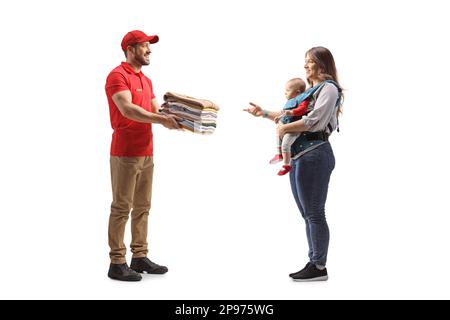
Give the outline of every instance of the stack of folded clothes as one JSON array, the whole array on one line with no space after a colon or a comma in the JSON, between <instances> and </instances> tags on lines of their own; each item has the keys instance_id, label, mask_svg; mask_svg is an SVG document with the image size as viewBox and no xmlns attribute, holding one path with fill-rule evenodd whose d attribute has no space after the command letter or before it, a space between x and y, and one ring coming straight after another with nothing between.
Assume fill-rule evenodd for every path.
<instances>
[{"instance_id":1,"label":"stack of folded clothes","mask_svg":"<svg viewBox=\"0 0 450 320\"><path fill-rule=\"evenodd\" d=\"M184 95L171 92L167 92L164 96L164 102L161 107L160 112L175 115L183 119L179 123L183 128L195 133L204 134L212 134L216 128L217 113L219 109L219 107L211 101L203 99L198 99Z\"/></svg>"}]
</instances>

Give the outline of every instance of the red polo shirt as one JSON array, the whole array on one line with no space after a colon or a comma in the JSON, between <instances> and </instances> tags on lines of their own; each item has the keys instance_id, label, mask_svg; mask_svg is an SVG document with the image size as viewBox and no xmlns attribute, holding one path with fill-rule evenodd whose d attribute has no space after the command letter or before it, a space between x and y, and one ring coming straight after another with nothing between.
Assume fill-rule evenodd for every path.
<instances>
[{"instance_id":1,"label":"red polo shirt","mask_svg":"<svg viewBox=\"0 0 450 320\"><path fill-rule=\"evenodd\" d=\"M123 116L111 98L115 93L126 90L130 90L132 97L132 103L139 106L151 113L151 100L155 98L151 80L141 72L135 73L131 66L127 62L122 62L121 65L112 70L107 78L105 88L109 106L111 125L114 131L112 137L111 150L110 152L111 156L126 156L130 157L147 156L153 156L153 151L152 128L151 124L142 123L131 120Z\"/></svg>"}]
</instances>

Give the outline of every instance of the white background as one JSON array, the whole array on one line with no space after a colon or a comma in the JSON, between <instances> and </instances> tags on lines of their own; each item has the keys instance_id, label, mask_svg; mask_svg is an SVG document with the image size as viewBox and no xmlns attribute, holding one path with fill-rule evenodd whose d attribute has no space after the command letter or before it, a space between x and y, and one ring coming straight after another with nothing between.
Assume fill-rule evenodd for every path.
<instances>
[{"instance_id":1,"label":"white background","mask_svg":"<svg viewBox=\"0 0 450 320\"><path fill-rule=\"evenodd\" d=\"M449 108L448 91L449 59L448 32L450 25L445 1L261 1L18 1L0 3L0 88L1 92L0 159L0 298L201 299L385 299L450 298L449 250L450 238L448 127ZM123 283L107 279L108 262L107 226L111 196L109 170L110 124L104 85L107 74L124 59L119 45L125 33L136 28L160 36L160 42L152 46L151 65L142 70L152 79L158 100L168 90L212 100L221 106L217 131L211 137L154 127L155 167L153 202L149 227L150 259L169 267L169 273L163 276L145 275L141 283ZM303 267L308 259L304 225L291 194L288 178L275 175L280 167L267 164L274 153L274 124L241 112L250 100L275 111L284 104L284 83L292 77L304 77L303 63L305 50L318 45L328 47L334 55L346 98L340 131L330 138L337 158L330 185L327 212L331 235L328 263L330 281L323 283L293 283L287 275Z\"/></svg>"}]
</instances>

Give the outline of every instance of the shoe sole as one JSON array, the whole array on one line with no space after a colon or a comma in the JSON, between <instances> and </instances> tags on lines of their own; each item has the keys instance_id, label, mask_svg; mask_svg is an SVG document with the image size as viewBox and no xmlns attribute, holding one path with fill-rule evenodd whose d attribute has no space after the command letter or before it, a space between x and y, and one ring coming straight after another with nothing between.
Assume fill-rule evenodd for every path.
<instances>
[{"instance_id":1,"label":"shoe sole","mask_svg":"<svg viewBox=\"0 0 450 320\"><path fill-rule=\"evenodd\" d=\"M320 281L324 281L328 280L328 276L320 276L322 277L318 277L307 279L293 279L294 281L299 282L305 282Z\"/></svg>"},{"instance_id":2,"label":"shoe sole","mask_svg":"<svg viewBox=\"0 0 450 320\"><path fill-rule=\"evenodd\" d=\"M139 273L144 274L144 273L149 274L160 274L158 275L164 274L168 272L168 270L157 270L150 272L147 271L142 269L135 269L131 267L129 267L133 270Z\"/></svg>"},{"instance_id":3,"label":"shoe sole","mask_svg":"<svg viewBox=\"0 0 450 320\"><path fill-rule=\"evenodd\" d=\"M128 282L135 282L143 280L141 279L143 278L128 279L124 279L113 277L108 275L109 278L113 280Z\"/></svg>"}]
</instances>

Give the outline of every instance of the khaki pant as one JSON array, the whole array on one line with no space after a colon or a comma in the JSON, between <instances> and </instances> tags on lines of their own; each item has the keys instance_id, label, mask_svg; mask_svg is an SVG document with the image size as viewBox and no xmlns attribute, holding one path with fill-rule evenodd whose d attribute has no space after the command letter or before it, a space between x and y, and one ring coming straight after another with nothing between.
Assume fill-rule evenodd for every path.
<instances>
[{"instance_id":1,"label":"khaki pant","mask_svg":"<svg viewBox=\"0 0 450 320\"><path fill-rule=\"evenodd\" d=\"M152 183L154 166L153 161L153 157L122 157L110 156L111 176L113 199L109 221L109 228L108 233L111 263L118 264L126 263L126 248L124 242L124 238L125 226L128 220L131 208L131 232L132 236L131 245L131 250L134 258L146 257L148 251L147 234L148 217L151 204Z\"/></svg>"}]
</instances>

